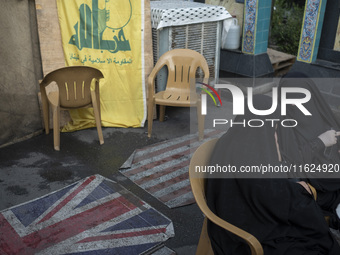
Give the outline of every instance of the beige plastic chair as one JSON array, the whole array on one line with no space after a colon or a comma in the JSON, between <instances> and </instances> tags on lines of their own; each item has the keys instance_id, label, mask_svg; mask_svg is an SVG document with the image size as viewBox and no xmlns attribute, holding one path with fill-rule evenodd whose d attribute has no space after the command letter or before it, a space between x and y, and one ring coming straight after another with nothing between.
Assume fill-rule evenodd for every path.
<instances>
[{"instance_id":1,"label":"beige plastic chair","mask_svg":"<svg viewBox=\"0 0 340 255\"><path fill-rule=\"evenodd\" d=\"M53 117L54 149L58 151L60 150L60 110L65 110L81 108L93 107L100 144L103 144L104 142L101 126L100 99L99 94L99 79L105 78L100 70L91 67L83 66L71 66L58 69L47 74L41 82L40 85L41 98L42 102L43 116L46 134L49 134L49 105L51 105ZM51 92L47 95L46 90L46 86L55 81L59 90ZM91 89L91 83L94 90Z\"/></svg>"},{"instance_id":2,"label":"beige plastic chair","mask_svg":"<svg viewBox=\"0 0 340 255\"><path fill-rule=\"evenodd\" d=\"M194 153L190 162L189 171L189 175L192 191L195 198L197 204L205 216L201 233L200 239L196 251L196 255L214 255L211 245L210 240L207 233L207 218L214 223L232 233L238 236L244 240L249 245L252 255L263 255L263 250L262 246L258 240L254 236L247 232L231 224L220 218L215 214L211 211L207 205L205 195L205 178L204 173L195 173L195 166L206 166L209 164L209 160L214 147L218 139L217 138L208 141L199 146L199 147Z\"/></svg>"},{"instance_id":3,"label":"beige plastic chair","mask_svg":"<svg viewBox=\"0 0 340 255\"><path fill-rule=\"evenodd\" d=\"M204 133L204 117L201 113L201 101L195 90L195 84L189 85L195 81L196 72L199 66L204 73L204 83L208 83L209 75L209 70L208 65L203 55L193 50L187 49L174 49L163 54L157 62L148 78L148 137L151 137L154 111L155 105L160 105L160 115L159 120L164 122L165 106L190 107L197 107L199 139L202 140ZM157 74L165 65L168 69L168 77L165 91L161 91L155 94L155 78Z\"/></svg>"}]
</instances>

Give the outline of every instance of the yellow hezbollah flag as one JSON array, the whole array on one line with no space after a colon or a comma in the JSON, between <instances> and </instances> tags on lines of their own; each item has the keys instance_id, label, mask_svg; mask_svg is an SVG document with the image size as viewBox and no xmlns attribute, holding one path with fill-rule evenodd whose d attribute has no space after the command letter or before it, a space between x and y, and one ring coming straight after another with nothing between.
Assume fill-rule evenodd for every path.
<instances>
[{"instance_id":1,"label":"yellow hezbollah flag","mask_svg":"<svg viewBox=\"0 0 340 255\"><path fill-rule=\"evenodd\" d=\"M103 126L120 127L137 127L144 126L146 111L144 79L143 43L144 9L144 0L57 0L58 12L65 60L67 66L83 65L94 67L102 71L104 78L100 83L101 114ZM95 126L93 109L70 110L72 122L67 124L62 131L72 131Z\"/></svg>"}]
</instances>

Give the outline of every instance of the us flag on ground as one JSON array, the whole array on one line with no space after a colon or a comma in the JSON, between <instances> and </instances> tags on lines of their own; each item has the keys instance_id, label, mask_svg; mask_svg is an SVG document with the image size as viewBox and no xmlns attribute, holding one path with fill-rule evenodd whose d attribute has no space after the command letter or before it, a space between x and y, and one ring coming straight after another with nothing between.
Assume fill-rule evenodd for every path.
<instances>
[{"instance_id":1,"label":"us flag on ground","mask_svg":"<svg viewBox=\"0 0 340 255\"><path fill-rule=\"evenodd\" d=\"M94 175L73 184L65 188L30 202L3 211L0 215L0 254L47 254L51 255L62 254L140 254L158 249L169 238L174 236L174 231L172 221L160 213L118 184L99 175Z\"/></svg>"},{"instance_id":2,"label":"us flag on ground","mask_svg":"<svg viewBox=\"0 0 340 255\"><path fill-rule=\"evenodd\" d=\"M177 138L154 144L144 148L136 150L120 168L120 172L139 186L170 208L173 208L194 203L195 201L192 193L188 174L190 161L193 153L201 144L208 140L219 137L224 133L219 130L205 130L204 139L199 142L197 134L190 134Z\"/></svg>"}]
</instances>

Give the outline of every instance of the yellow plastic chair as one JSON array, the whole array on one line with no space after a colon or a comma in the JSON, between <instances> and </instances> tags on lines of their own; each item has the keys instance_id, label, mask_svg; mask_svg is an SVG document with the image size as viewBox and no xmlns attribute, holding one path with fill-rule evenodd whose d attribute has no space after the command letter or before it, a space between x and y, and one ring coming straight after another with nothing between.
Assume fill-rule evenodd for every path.
<instances>
[{"instance_id":1,"label":"yellow plastic chair","mask_svg":"<svg viewBox=\"0 0 340 255\"><path fill-rule=\"evenodd\" d=\"M247 232L231 224L220 218L210 210L206 202L205 191L205 173L201 173L195 172L195 166L208 166L210 157L214 147L218 139L217 138L208 141L199 146L199 147L194 153L190 162L189 171L189 175L192 191L195 198L197 204L205 216L201 233L200 239L196 251L196 255L214 255L211 245L209 237L207 231L207 218L215 224L221 227L243 239L249 245L252 255L263 255L263 250L262 246L258 240L254 236Z\"/></svg>"},{"instance_id":2,"label":"yellow plastic chair","mask_svg":"<svg viewBox=\"0 0 340 255\"><path fill-rule=\"evenodd\" d=\"M71 66L58 69L47 74L41 82L40 85L41 98L42 102L43 116L46 134L49 134L49 105L51 105L53 117L54 150L60 151L60 110L67 110L81 108L93 107L94 113L100 144L103 144L104 142L101 126L100 99L99 94L99 79L105 78L100 70L90 67L84 66ZM57 83L58 91L50 92L47 96L46 87L53 82Z\"/></svg>"},{"instance_id":3,"label":"yellow plastic chair","mask_svg":"<svg viewBox=\"0 0 340 255\"><path fill-rule=\"evenodd\" d=\"M160 105L160 115L159 120L164 122L165 106L190 107L197 107L199 139L202 140L204 133L204 117L201 113L201 101L195 90L194 84L197 70L199 66L204 73L203 83L208 83L209 75L209 70L208 65L203 55L191 49L174 49L163 54L157 62L148 78L148 137L151 137L154 111L155 105ZM165 65L168 69L168 77L165 91L161 91L155 94L155 78L157 74Z\"/></svg>"}]
</instances>

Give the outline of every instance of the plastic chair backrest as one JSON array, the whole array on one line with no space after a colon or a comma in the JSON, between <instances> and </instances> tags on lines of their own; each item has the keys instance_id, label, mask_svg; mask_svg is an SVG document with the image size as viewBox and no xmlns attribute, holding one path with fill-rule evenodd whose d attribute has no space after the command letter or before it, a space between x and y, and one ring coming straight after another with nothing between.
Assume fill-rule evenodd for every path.
<instances>
[{"instance_id":1,"label":"plastic chair backrest","mask_svg":"<svg viewBox=\"0 0 340 255\"><path fill-rule=\"evenodd\" d=\"M201 167L209 165L209 160L218 139L217 138L208 141L199 146L199 147L194 153L190 162L189 171L189 175L192 191L195 198L197 204L203 213L209 220L246 241L250 248L252 255L263 255L263 250L262 246L259 242L254 236L247 232L231 224L220 218L210 210L206 202L205 191L205 179L206 173L200 172L196 172L196 165Z\"/></svg>"},{"instance_id":2,"label":"plastic chair backrest","mask_svg":"<svg viewBox=\"0 0 340 255\"><path fill-rule=\"evenodd\" d=\"M174 100L187 101L190 96L190 79L194 79L196 77L197 69L199 68L203 71L204 75L204 82L208 82L209 74L209 69L208 65L204 56L197 52L193 50L189 49L175 49L167 52L163 54L157 62L156 67L167 66L168 70L168 75L166 88L163 97L166 98L173 97L170 99Z\"/></svg>"},{"instance_id":3,"label":"plastic chair backrest","mask_svg":"<svg viewBox=\"0 0 340 255\"><path fill-rule=\"evenodd\" d=\"M69 66L71 67L66 67L55 70L46 75L41 83L41 86L46 86L52 82L56 82L59 92L59 97L60 107L65 108L78 108L86 106L91 104L91 84L95 82L93 89L99 94L99 85L98 80L104 76L101 71L97 69L91 67L85 66Z\"/></svg>"}]
</instances>

